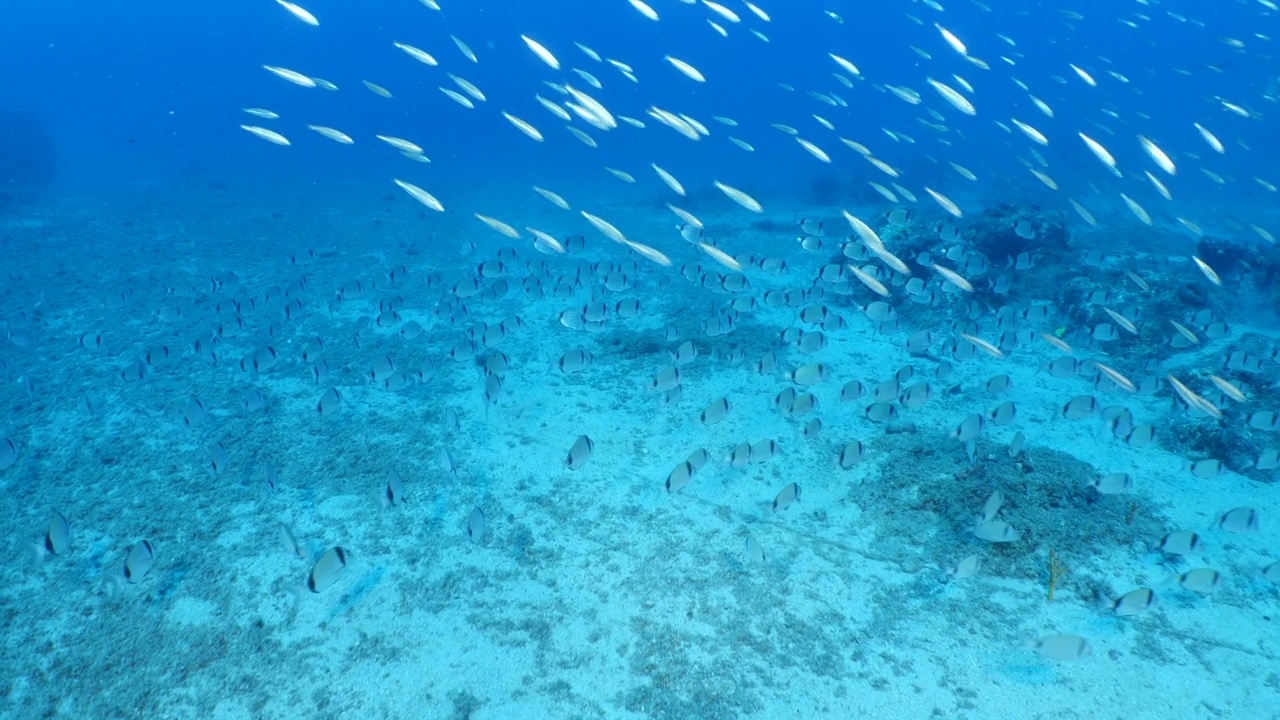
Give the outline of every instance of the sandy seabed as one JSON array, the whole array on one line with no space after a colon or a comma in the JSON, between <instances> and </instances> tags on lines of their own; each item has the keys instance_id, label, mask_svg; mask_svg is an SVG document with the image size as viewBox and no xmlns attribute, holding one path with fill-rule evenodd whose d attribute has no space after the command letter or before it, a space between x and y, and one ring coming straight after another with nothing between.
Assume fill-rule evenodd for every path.
<instances>
[{"instance_id":1,"label":"sandy seabed","mask_svg":"<svg viewBox=\"0 0 1280 720\"><path fill-rule=\"evenodd\" d=\"M1 291L13 338L0 350L4 435L20 449L16 463L0 474L12 546L3 571L2 711L7 717L286 718L1280 718L1280 591L1257 572L1280 555L1280 500L1268 474L1229 467L1212 480L1194 477L1170 434L1148 448L1127 448L1098 416L1068 421L1059 408L1086 393L1158 426L1217 423L1175 408L1170 391L1140 397L1039 369L1060 351L1036 341L997 359L978 354L936 380L944 326L929 358L907 354L910 303L894 288L905 321L884 335L853 305L876 299L863 289L819 300L849 322L810 355L782 343L801 309L764 305L741 313L731 333L707 338L702 327L734 298L683 278L682 264L729 272L682 241L662 205L586 208L673 257L664 269L613 243L531 193L517 203L477 202L474 211L556 234L585 233L589 247L578 255L544 256L477 223L466 210L429 214L388 183L279 194L156 188L117 199L65 198L0 219L6 280ZM822 214L836 228L840 208L765 210L775 229L723 201L696 208L710 236L733 254L786 259L785 275L747 269L748 295L808 286L839 247L806 254L796 242L795 215ZM869 398L839 401L848 380L873 388L909 364L934 395L888 428L863 417ZM441 298L504 245L517 249L505 295L466 298L467 319L452 325ZM495 348L510 358L500 394L489 404L475 359L449 356L476 321L512 327ZM809 361L830 366L811 414L789 419L773 405L791 370ZM1231 336L1170 356L1161 372L1211 371L1240 339L1276 336L1231 317ZM567 328L556 318L595 299L639 299L640 316L609 319L597 333ZM974 464L949 433L970 413L986 413L1006 399L1017 402L1017 420L981 433ZM991 545L967 532L995 486L1007 495L1000 517L1022 532L1017 542ZM685 338L699 348L671 405L647 386ZM300 593L317 554L337 544L352 560L334 588ZM1092 654L1069 662L1043 658L1025 642L1061 632L1087 637ZM1143 586L1156 590L1156 606L1135 617L1117 617L1095 601ZM117 582L128 546L146 538L157 548L154 567L136 583ZM31 559L55 510L71 523L71 548L59 556ZM1150 546L1179 528L1201 533L1204 549L1189 558L1164 556ZM1179 587L1173 578L1196 566L1220 570L1222 585L1206 598ZM736 444L775 439L777 456L738 470L726 460ZM701 447L711 458L677 494L664 491L667 474ZM1142 266L1157 295L1195 271L1186 262ZM1257 533L1228 534L1216 519L1234 507L1254 507L1262 521ZM385 356L413 377L409 388L390 392L369 377ZM1099 496L1087 481L1113 471L1132 475L1131 494ZM589 265L621 264L630 287L605 292ZM976 576L944 583L944 569L975 552L984 562ZM581 469L565 468L568 448L585 433L595 449ZM242 371L241 360L271 346L279 358L267 372ZM318 336L328 377L318 384L302 350ZM556 361L579 347L595 358L585 370L565 375ZM844 471L835 456L852 439L865 444L863 461ZM707 427L698 417L718 397L733 405L724 421ZM383 301L399 307L396 323L360 328ZM344 397L339 412L321 417L315 405L330 386ZM774 497L791 481L803 488L797 503L773 513ZM403 503L382 503L390 471L404 477ZM1050 549L1068 568L1047 603ZM528 261L541 262L542 299L527 296ZM302 543L306 559L288 554L277 537L282 524ZM488 524L478 543L468 537L468 519L480 507ZM217 363L203 361L192 344L213 334ZM997 398L982 387L1003 372L1013 387ZM752 365L774 349L779 369L763 376ZM551 294L559 279L579 279L570 299ZM743 554L748 535L764 549L764 565ZM1016 286L1020 297L1051 299L1050 289ZM190 427L184 419L194 397L207 409ZM212 471L211 444L225 447L226 466ZM1020 430L1026 449L1011 459L1006 448ZM1224 422L1263 440L1232 411ZM412 341L399 332L411 320L425 329ZM815 438L801 432L814 416L824 424ZM870 219L886 208L848 208ZM1107 360L1138 375L1141 363ZM143 379L126 377L142 357ZM994 339L993 315L979 324ZM256 389L266 406L244 401Z\"/></svg>"}]
</instances>

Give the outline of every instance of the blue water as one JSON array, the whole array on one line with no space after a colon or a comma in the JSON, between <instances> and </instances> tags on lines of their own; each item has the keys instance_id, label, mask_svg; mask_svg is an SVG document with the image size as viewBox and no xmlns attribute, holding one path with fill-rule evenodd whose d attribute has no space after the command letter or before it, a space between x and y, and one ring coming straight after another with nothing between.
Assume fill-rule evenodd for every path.
<instances>
[{"instance_id":1,"label":"blue water","mask_svg":"<svg viewBox=\"0 0 1280 720\"><path fill-rule=\"evenodd\" d=\"M12 541L0 580L0 718L324 718L1280 718L1275 453L1280 403L1280 212L1276 212L1279 14L1257 0L1052 3L762 0L768 23L734 0L735 24L706 4L653 0L655 23L625 0L445 1L439 13L414 0L305 0L314 28L272 0L52 2L0 6L0 239L0 515ZM564 103L560 82L647 126L601 130L573 119L600 147L579 142L534 97ZM912 271L914 287L852 232L844 211L865 220ZM653 106L695 118L710 134L693 142L648 115ZM698 350L671 391L650 388L686 339ZM530 229L587 239L581 253L536 249ZM458 89L446 72L476 84L488 98L466 110L436 88ZM701 218L706 248L685 241L668 202ZM652 253L644 256L610 240L579 213L600 216ZM1122 617L1107 603L1146 586L1158 603ZM288 84L264 64L334 82L337 92ZM313 594L326 548L353 560ZM414 202L392 179L417 184L444 204L443 214ZM409 161L375 135L412 140L431 163ZM960 89L977 111L965 116L925 80ZM702 450L706 461L676 493L662 487ZM1178 529L1204 536L1186 553L1158 549ZM1144 152L1139 136L1153 140L1178 166L1171 176ZM575 41L632 67L638 83L576 48ZM1127 493L1098 493L1099 475L1129 473ZM555 72L528 50L522 33L551 50L564 67ZM900 175L884 175L840 138L865 145ZM155 544L154 566L125 566L142 540ZM716 189L717 180L761 202L758 214ZM935 23L956 34L985 71L949 47ZM593 357L585 369L567 373L561 359L579 348ZM487 520L483 539L469 541L466 522L477 507ZM384 503L389 472L404 477L403 501ZM1106 146L1119 177L1086 147L1080 132ZM823 163L777 126L789 126L830 157ZM1011 126L1016 117L1050 138L1042 147ZM335 127L356 141L343 146L305 127ZM593 438L591 456L566 462L579 435ZM716 424L699 418L723 397L733 408ZM845 268L858 267L886 286L882 298ZM564 195L568 213L534 194L533 184ZM282 133L287 148L251 135L242 124ZM533 124L545 142L522 135L501 111ZM440 66L411 59L394 42L428 50ZM689 192L681 198L649 166L670 171ZM1257 525L1224 521L1237 508L1256 509ZM705 84L680 74L666 54L697 67ZM1133 393L1100 375L1099 364L1134 381ZM948 575L973 554L982 561L973 577ZM1137 444L1128 430L1149 422L1157 441ZM1209 588L1185 573L1200 567L1221 574ZM515 239L479 222L477 213L511 225ZM950 216L925 188L956 201L961 217ZM966 274L972 288L944 278L934 264ZM68 519L69 539L49 529L55 511ZM1194 125L1208 127L1226 148L1215 153ZM1053 108L1047 118L1015 81ZM316 410L331 388L341 408ZM1069 351L1074 371L1048 370ZM885 86L918 92L911 105ZM856 440L860 459L838 466ZM858 66L852 78L828 54Z\"/></svg>"},{"instance_id":2,"label":"blue water","mask_svg":"<svg viewBox=\"0 0 1280 720\"><path fill-rule=\"evenodd\" d=\"M393 40L426 47L518 116L544 119L532 96L541 80L555 77L519 43L519 34L532 34L563 59L608 81L600 100L636 115L653 102L703 118L720 113L757 126L745 139L758 145L758 154L744 155L725 143L702 143L695 157L682 157L688 144L675 133L636 133L626 144L608 143L606 161L665 162L678 177L732 176L744 184L780 184L770 177L802 178L825 170L772 135L768 122L806 126L813 111L834 120L845 137L883 139L881 126L927 136L913 121L918 109L876 91L865 81L848 91L831 81L829 51L851 58L872 82L911 86L924 93L926 105L956 115L922 83L922 75L959 73L977 85L980 115L953 123L970 137L951 159L998 174L1016 169L1009 151L993 157L982 149L1008 139L989 121L1014 116L1034 124L1042 118L1008 77L1018 77L1055 108L1056 126L1087 128L1086 121L1111 122L1099 109L1147 113L1151 119L1134 129L1169 146L1202 149L1190 122L1223 126L1253 149L1215 160L1216 172L1242 174L1276 152L1276 141L1264 122L1227 117L1208 98L1242 98L1264 91L1278 76L1268 62L1269 42L1250 37L1262 7L1239 1L1214 7L1206 28L1172 20L1165 11L1197 17L1198 3L1164 3L1159 7L1075 4L1085 21L1068 21L1055 7L992 3L990 14L968 3L952 3L941 15L917 3L870 3L766 8L775 21L761 24L740 6L745 22L768 33L768 45L736 26L728 39L711 33L705 12L668 1L659 23L647 22L625 2L467 3L435 13L413 2L327 3L310 9L324 20L317 29L303 24L272 2L136 3L121 6L64 2L6 6L0 30L6 61L0 70L7 106L31 112L47 125L59 143L61 182L93 184L132 179L156 180L178 173L356 178L385 169L385 162L372 153L296 152L284 163L240 135L241 106L268 106L291 120L328 124L351 132L423 136L440 175L511 172L514 167L552 173L590 158L585 148L563 136L545 146L532 146L496 113L464 113L434 91L443 73L413 62L389 45ZM262 63L294 68L332 80L343 89L338 95L295 88L260 70ZM1068 136L1045 151L1047 158L1093 178L1101 168ZM993 68L982 72L951 52L931 26L935 20L954 30ZM634 66L642 81L634 85L577 52L575 40ZM835 90L852 107L837 110L775 86L788 81L800 90ZM667 53L684 58L712 79L703 86L686 81L660 59ZM358 85L364 77L399 91L394 103L379 102ZM1068 63L1084 64L1105 85L1102 91L1085 86L1069 71ZM1136 142L1108 144L1123 166L1142 159ZM484 58L473 67L454 50L449 34L462 38ZM1100 55L1131 80L1129 87L1109 80ZM1135 30L1116 21L1144 11L1153 18ZM1221 35L1248 42L1243 52L1215 40ZM910 50L914 44L935 57L928 63ZM842 25L819 13L825 8L843 15ZM894 160L922 171L905 151ZM1017 38L1015 49L995 37L997 32ZM1017 59L1016 68L997 60L1002 53ZM1193 187L1213 190L1203 177L1195 177ZM920 27L905 18L907 11L926 21ZM1065 87L1049 79L1051 74L1067 78Z\"/></svg>"}]
</instances>

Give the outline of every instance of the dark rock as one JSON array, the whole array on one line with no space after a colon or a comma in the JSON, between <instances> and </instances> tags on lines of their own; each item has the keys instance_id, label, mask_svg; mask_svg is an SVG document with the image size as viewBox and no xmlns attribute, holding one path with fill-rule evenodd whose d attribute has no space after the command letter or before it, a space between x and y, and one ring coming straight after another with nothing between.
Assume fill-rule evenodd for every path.
<instances>
[{"instance_id":1,"label":"dark rock","mask_svg":"<svg viewBox=\"0 0 1280 720\"><path fill-rule=\"evenodd\" d=\"M1196 248L1197 256L1212 268L1221 277L1226 278L1236 275L1244 269L1245 247L1229 241L1205 235L1198 242Z\"/></svg>"},{"instance_id":2,"label":"dark rock","mask_svg":"<svg viewBox=\"0 0 1280 720\"><path fill-rule=\"evenodd\" d=\"M1202 308L1208 306L1208 293L1205 287L1201 283L1193 282L1187 282L1180 285L1177 289L1176 293L1178 298L1187 306L1197 308Z\"/></svg>"}]
</instances>

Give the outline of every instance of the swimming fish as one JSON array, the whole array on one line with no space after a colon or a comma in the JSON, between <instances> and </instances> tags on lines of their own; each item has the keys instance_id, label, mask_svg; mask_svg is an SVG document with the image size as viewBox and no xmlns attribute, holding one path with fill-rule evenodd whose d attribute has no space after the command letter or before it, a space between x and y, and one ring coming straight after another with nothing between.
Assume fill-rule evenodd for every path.
<instances>
[{"instance_id":1,"label":"swimming fish","mask_svg":"<svg viewBox=\"0 0 1280 720\"><path fill-rule=\"evenodd\" d=\"M981 515L982 522L987 522L994 520L1005 503L1006 498L1000 489L995 489L988 497L984 504Z\"/></svg>"},{"instance_id":2,"label":"swimming fish","mask_svg":"<svg viewBox=\"0 0 1280 720\"><path fill-rule=\"evenodd\" d=\"M655 163L651 163L651 166L665 184L674 192L683 197L687 193L681 183L673 176Z\"/></svg>"},{"instance_id":3,"label":"swimming fish","mask_svg":"<svg viewBox=\"0 0 1280 720\"><path fill-rule=\"evenodd\" d=\"M1128 473L1111 473L1097 477L1090 484L1101 494L1121 494L1129 492L1132 488L1132 480Z\"/></svg>"},{"instance_id":4,"label":"swimming fish","mask_svg":"<svg viewBox=\"0 0 1280 720\"><path fill-rule=\"evenodd\" d=\"M1126 617L1139 614L1151 608L1155 602L1156 597L1154 592L1148 588L1140 588L1129 592L1113 600L1104 600L1105 606L1119 616Z\"/></svg>"},{"instance_id":5,"label":"swimming fish","mask_svg":"<svg viewBox=\"0 0 1280 720\"><path fill-rule=\"evenodd\" d=\"M1153 221L1149 213L1138 203L1124 193L1120 193L1121 198L1132 213L1145 225L1151 226Z\"/></svg>"},{"instance_id":6,"label":"swimming fish","mask_svg":"<svg viewBox=\"0 0 1280 720\"><path fill-rule=\"evenodd\" d=\"M1207 263L1198 257L1193 256L1192 259L1196 265L1207 279L1215 285L1219 286L1223 285L1221 278Z\"/></svg>"},{"instance_id":7,"label":"swimming fish","mask_svg":"<svg viewBox=\"0 0 1280 720\"><path fill-rule=\"evenodd\" d=\"M355 141L348 135L331 127L315 125L308 125L307 127L318 134L329 139L344 145L351 145Z\"/></svg>"},{"instance_id":8,"label":"swimming fish","mask_svg":"<svg viewBox=\"0 0 1280 720\"><path fill-rule=\"evenodd\" d=\"M1092 396L1085 395L1074 398L1065 404L1062 409L1062 415L1068 419L1079 419L1090 416L1099 410L1099 405L1096 399Z\"/></svg>"},{"instance_id":9,"label":"swimming fish","mask_svg":"<svg viewBox=\"0 0 1280 720\"><path fill-rule=\"evenodd\" d=\"M941 82L929 77L926 80L945 100L958 110L967 115L971 116L976 115L976 110L973 104L956 90Z\"/></svg>"},{"instance_id":10,"label":"swimming fish","mask_svg":"<svg viewBox=\"0 0 1280 720\"><path fill-rule=\"evenodd\" d=\"M848 471L862 460L864 453L864 446L860 441L854 440L848 443L839 450L837 457L837 463L840 468Z\"/></svg>"},{"instance_id":11,"label":"swimming fish","mask_svg":"<svg viewBox=\"0 0 1280 720\"><path fill-rule=\"evenodd\" d=\"M564 210L569 210L571 205L561 196L554 192L537 186L533 186L533 190L553 204Z\"/></svg>"},{"instance_id":12,"label":"swimming fish","mask_svg":"<svg viewBox=\"0 0 1280 720\"><path fill-rule=\"evenodd\" d=\"M937 204L954 217L958 218L962 217L962 212L957 204L941 193L929 187L925 187L926 192L934 199Z\"/></svg>"},{"instance_id":13,"label":"swimming fish","mask_svg":"<svg viewBox=\"0 0 1280 720\"><path fill-rule=\"evenodd\" d=\"M571 447L566 457L565 466L571 470L577 470L584 466L590 458L594 448L594 442L586 435L580 435Z\"/></svg>"},{"instance_id":14,"label":"swimming fish","mask_svg":"<svg viewBox=\"0 0 1280 720\"><path fill-rule=\"evenodd\" d=\"M401 50L411 57L429 66L437 66L438 62L435 58L425 51L413 46L397 42L394 42L393 45Z\"/></svg>"},{"instance_id":15,"label":"swimming fish","mask_svg":"<svg viewBox=\"0 0 1280 720\"><path fill-rule=\"evenodd\" d=\"M561 66L559 60L544 46L526 35L520 35L521 38L532 52L543 62L553 70L560 70Z\"/></svg>"},{"instance_id":16,"label":"swimming fish","mask_svg":"<svg viewBox=\"0 0 1280 720\"><path fill-rule=\"evenodd\" d=\"M1215 478L1222 472L1222 461L1208 457L1208 459L1194 461L1190 466L1190 470L1194 476L1205 480Z\"/></svg>"},{"instance_id":17,"label":"swimming fish","mask_svg":"<svg viewBox=\"0 0 1280 720\"><path fill-rule=\"evenodd\" d=\"M664 484L665 489L669 493L675 493L692 482L697 469L694 464L688 461L684 461L675 467L669 474Z\"/></svg>"},{"instance_id":18,"label":"swimming fish","mask_svg":"<svg viewBox=\"0 0 1280 720\"><path fill-rule=\"evenodd\" d=\"M946 571L946 578L955 581L962 580L975 575L980 571L982 563L980 555L972 554L962 559L957 563Z\"/></svg>"},{"instance_id":19,"label":"swimming fish","mask_svg":"<svg viewBox=\"0 0 1280 720\"><path fill-rule=\"evenodd\" d=\"M473 510L469 516L467 526L467 531L468 537L473 543L480 544L483 540L487 532L487 521L482 509L477 507Z\"/></svg>"},{"instance_id":20,"label":"swimming fish","mask_svg":"<svg viewBox=\"0 0 1280 720\"><path fill-rule=\"evenodd\" d=\"M946 43L956 52L962 56L967 56L968 54L965 44L949 30L937 23L934 23L935 28L939 31Z\"/></svg>"},{"instance_id":21,"label":"swimming fish","mask_svg":"<svg viewBox=\"0 0 1280 720\"><path fill-rule=\"evenodd\" d=\"M987 341L967 333L961 333L961 337L983 352L996 359L1003 359L1005 356L1004 352L994 345Z\"/></svg>"},{"instance_id":22,"label":"swimming fish","mask_svg":"<svg viewBox=\"0 0 1280 720\"><path fill-rule=\"evenodd\" d=\"M829 57L839 65L844 70L855 76L861 76L861 73L858 67L848 60L833 53L828 53Z\"/></svg>"},{"instance_id":23,"label":"swimming fish","mask_svg":"<svg viewBox=\"0 0 1280 720\"><path fill-rule=\"evenodd\" d=\"M974 292L975 290L972 284L958 273L951 269L932 262L931 267L950 283L956 287L966 292Z\"/></svg>"},{"instance_id":24,"label":"swimming fish","mask_svg":"<svg viewBox=\"0 0 1280 720\"><path fill-rule=\"evenodd\" d=\"M795 501L799 499L800 495L800 486L794 482L786 485L779 491L772 503L772 508L773 512L780 512L786 509Z\"/></svg>"},{"instance_id":25,"label":"swimming fish","mask_svg":"<svg viewBox=\"0 0 1280 720\"><path fill-rule=\"evenodd\" d=\"M336 388L329 388L321 397L317 403L316 408L319 415L328 416L338 413L342 405L342 396Z\"/></svg>"},{"instance_id":26,"label":"swimming fish","mask_svg":"<svg viewBox=\"0 0 1280 720\"><path fill-rule=\"evenodd\" d=\"M809 363L798 367L788 374L788 379L799 385L806 386L814 385L824 381L830 376L831 372L829 367L821 363Z\"/></svg>"},{"instance_id":27,"label":"swimming fish","mask_svg":"<svg viewBox=\"0 0 1280 720\"><path fill-rule=\"evenodd\" d=\"M269 72L286 81L302 87L311 88L317 87L317 80L299 72L278 66L264 65L262 67Z\"/></svg>"},{"instance_id":28,"label":"swimming fish","mask_svg":"<svg viewBox=\"0 0 1280 720\"><path fill-rule=\"evenodd\" d=\"M1016 541L1022 534L1010 526L1007 522L996 519L978 521L973 528L973 534L983 540L994 543L1003 543Z\"/></svg>"},{"instance_id":29,"label":"swimming fish","mask_svg":"<svg viewBox=\"0 0 1280 720\"><path fill-rule=\"evenodd\" d=\"M1109 169L1114 173L1118 173L1116 160L1107 149L1094 139L1080 131L1078 134L1092 153Z\"/></svg>"},{"instance_id":30,"label":"swimming fish","mask_svg":"<svg viewBox=\"0 0 1280 720\"><path fill-rule=\"evenodd\" d=\"M1041 656L1051 660L1062 661L1076 660L1092 654L1092 648L1086 639L1078 635L1066 634L1060 634L1027 641L1027 646L1037 651Z\"/></svg>"},{"instance_id":31,"label":"swimming fish","mask_svg":"<svg viewBox=\"0 0 1280 720\"><path fill-rule=\"evenodd\" d=\"M494 218L478 213L473 213L474 217L495 231L511 239L519 239L519 232L509 224Z\"/></svg>"},{"instance_id":32,"label":"swimming fish","mask_svg":"<svg viewBox=\"0 0 1280 720\"><path fill-rule=\"evenodd\" d=\"M54 511L45 535L42 545L37 547L38 552L47 552L53 555L62 555L70 548L71 538L71 531L69 523L60 512Z\"/></svg>"},{"instance_id":33,"label":"swimming fish","mask_svg":"<svg viewBox=\"0 0 1280 720\"><path fill-rule=\"evenodd\" d=\"M444 208L440 201L427 191L411 183L397 179L393 181L413 198L427 207L438 212L443 212Z\"/></svg>"},{"instance_id":34,"label":"swimming fish","mask_svg":"<svg viewBox=\"0 0 1280 720\"><path fill-rule=\"evenodd\" d=\"M154 546L147 540L142 540L128 548L123 569L123 578L129 583L136 583L141 581L151 570L154 564L155 556Z\"/></svg>"},{"instance_id":35,"label":"swimming fish","mask_svg":"<svg viewBox=\"0 0 1280 720\"><path fill-rule=\"evenodd\" d=\"M478 63L478 58L468 45L458 37L451 35L451 38L464 57L473 63Z\"/></svg>"},{"instance_id":36,"label":"swimming fish","mask_svg":"<svg viewBox=\"0 0 1280 720\"><path fill-rule=\"evenodd\" d=\"M1143 149L1147 154L1157 165L1161 170L1170 175L1176 175L1176 167L1173 161L1162 149L1149 139L1140 135L1138 139Z\"/></svg>"},{"instance_id":37,"label":"swimming fish","mask_svg":"<svg viewBox=\"0 0 1280 720\"><path fill-rule=\"evenodd\" d=\"M744 208L756 213L762 213L763 209L759 202L744 192L717 180L713 184L729 198Z\"/></svg>"},{"instance_id":38,"label":"swimming fish","mask_svg":"<svg viewBox=\"0 0 1280 720\"><path fill-rule=\"evenodd\" d=\"M315 16L305 9L293 3L286 0L277 0L275 1L295 17L305 23L312 26L318 26L319 22Z\"/></svg>"},{"instance_id":39,"label":"swimming fish","mask_svg":"<svg viewBox=\"0 0 1280 720\"><path fill-rule=\"evenodd\" d=\"M368 89L376 95L388 99L392 98L393 96L389 90L382 86L367 80L362 80L362 84Z\"/></svg>"},{"instance_id":40,"label":"swimming fish","mask_svg":"<svg viewBox=\"0 0 1280 720\"><path fill-rule=\"evenodd\" d=\"M544 138L540 131L539 131L529 123L505 111L500 114L525 135L538 142L542 142Z\"/></svg>"},{"instance_id":41,"label":"swimming fish","mask_svg":"<svg viewBox=\"0 0 1280 720\"><path fill-rule=\"evenodd\" d=\"M663 57L666 60L681 73L693 80L700 83L707 81L700 71L688 63L671 55L667 55Z\"/></svg>"},{"instance_id":42,"label":"swimming fish","mask_svg":"<svg viewBox=\"0 0 1280 720\"><path fill-rule=\"evenodd\" d=\"M1202 549L1202 543L1198 534L1191 531L1174 531L1161 538L1157 544L1158 548L1167 553L1179 555L1189 555Z\"/></svg>"},{"instance_id":43,"label":"swimming fish","mask_svg":"<svg viewBox=\"0 0 1280 720\"><path fill-rule=\"evenodd\" d=\"M330 588L342 578L349 562L349 556L346 550L338 545L324 552L314 564L308 576L306 587L311 593L319 593Z\"/></svg>"},{"instance_id":44,"label":"swimming fish","mask_svg":"<svg viewBox=\"0 0 1280 720\"><path fill-rule=\"evenodd\" d=\"M1015 118L1011 118L1012 123L1029 138L1038 144L1045 146L1049 144L1048 139L1039 131L1034 127L1020 121Z\"/></svg>"},{"instance_id":45,"label":"swimming fish","mask_svg":"<svg viewBox=\"0 0 1280 720\"><path fill-rule=\"evenodd\" d=\"M1188 590L1202 595L1209 594L1220 586L1222 577L1220 573L1212 568L1203 567L1193 569L1177 576L1176 580L1179 585Z\"/></svg>"},{"instance_id":46,"label":"swimming fish","mask_svg":"<svg viewBox=\"0 0 1280 720\"><path fill-rule=\"evenodd\" d=\"M701 414L699 418L702 425L715 425L722 421L728 414L732 407L731 403L726 398L719 398L711 403Z\"/></svg>"},{"instance_id":47,"label":"swimming fish","mask_svg":"<svg viewBox=\"0 0 1280 720\"><path fill-rule=\"evenodd\" d=\"M1252 508L1239 507L1225 513L1218 519L1218 527L1224 531L1236 534L1242 534L1256 532L1259 527L1258 512Z\"/></svg>"},{"instance_id":48,"label":"swimming fish","mask_svg":"<svg viewBox=\"0 0 1280 720\"><path fill-rule=\"evenodd\" d=\"M641 0L627 0L631 5L646 18L655 21L659 21L659 16L653 8Z\"/></svg>"},{"instance_id":49,"label":"swimming fish","mask_svg":"<svg viewBox=\"0 0 1280 720\"><path fill-rule=\"evenodd\" d=\"M291 143L286 137L272 130L258 126L244 125L239 125L242 129L273 144L284 146L289 146Z\"/></svg>"},{"instance_id":50,"label":"swimming fish","mask_svg":"<svg viewBox=\"0 0 1280 720\"><path fill-rule=\"evenodd\" d=\"M1225 154L1225 147L1213 133L1198 123L1193 124L1207 144L1216 152L1220 154Z\"/></svg>"},{"instance_id":51,"label":"swimming fish","mask_svg":"<svg viewBox=\"0 0 1280 720\"><path fill-rule=\"evenodd\" d=\"M403 479L399 472L393 469L388 473L383 494L383 501L386 507L396 506L404 501L404 494Z\"/></svg>"}]
</instances>

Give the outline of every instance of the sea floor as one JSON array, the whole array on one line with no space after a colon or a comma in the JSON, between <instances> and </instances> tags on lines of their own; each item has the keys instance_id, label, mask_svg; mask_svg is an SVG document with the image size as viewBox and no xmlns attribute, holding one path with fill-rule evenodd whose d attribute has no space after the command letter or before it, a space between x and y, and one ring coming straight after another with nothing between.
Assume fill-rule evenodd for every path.
<instances>
[{"instance_id":1,"label":"sea floor","mask_svg":"<svg viewBox=\"0 0 1280 720\"><path fill-rule=\"evenodd\" d=\"M707 338L702 326L733 299L682 277L682 263L728 272L682 241L662 205L585 207L674 259L662 269L531 194L521 204L476 202L471 210L555 234L585 233L583 253L548 257L488 229L465 212L429 213L389 183L250 193L193 186L122 190L119 197L59 197L0 220L4 310L14 337L0 349L0 430L20 451L0 476L0 515L10 520L10 561L2 566L1 715L16 718L911 718L1280 718L1280 588L1258 572L1280 556L1275 476L1235 466L1208 480L1191 475L1182 439L1218 425L1176 409L1168 389L1154 396L1095 390L1089 379L1052 377L1040 367L1062 352L1039 341L996 357L957 360L948 380L934 378L941 353L911 357L903 346L914 325L882 335L853 305L877 299L865 292L821 300L849 323L808 354L781 341L802 308L757 305L728 334ZM823 214L836 227L840 208L787 208L762 225L735 206L708 203L696 211L725 250L787 260L782 276L748 269L749 295L809 286L835 250L806 254L796 242L795 215ZM910 364L934 396L886 426L863 417L869 398L839 400L848 380L873 388ZM640 300L638 317L611 317L597 333L567 328L556 318L601 296L590 263L626 263L629 287L602 297ZM503 296L466 298L467 318L452 325L440 299L503 246L518 248ZM1234 343L1279 343L1276 330L1231 317L1230 336L1168 356L1162 374L1216 369ZM510 358L497 400L489 403L475 359L449 357L475 321L511 329L493 349ZM1086 394L1161 429L1155 445L1129 448L1099 416L1065 419L1062 404ZM812 361L829 366L812 413L789 419L773 403L793 368ZM1008 399L1018 406L1014 423L982 431L972 463L952 428ZM1014 543L987 543L968 532L993 489L1006 495L1000 516L1021 533ZM674 404L647 387L683 339L698 347ZM316 594L305 589L315 556L338 545L351 559L337 585ZM1028 644L1058 633L1084 636L1092 652L1074 660L1047 659ZM54 510L68 518L72 544L63 554L34 559ZM1123 618L1098 603L1143 586L1157 593L1151 610ZM120 577L128 547L145 538L155 547L154 567L134 583ZM1190 557L1166 556L1152 546L1172 530L1196 530L1204 546ZM1141 265L1157 296L1195 270L1185 262ZM738 443L772 439L780 452L739 470L726 460ZM1222 584L1206 597L1178 586L1176 576L1198 566L1219 570ZM1217 518L1235 507L1253 507L1262 521L1256 533L1225 533ZM711 458L678 493L665 492L666 477L699 448ZM409 388L390 392L370 378L386 356L415 377ZM1114 471L1132 475L1131 493L1100 496L1088 482ZM523 289L529 260L546 262L545 299L531 299ZM565 456L581 434L595 445L584 465L570 471ZM302 352L317 337L328 377L318 384ZM972 553L983 559L975 576L950 580L945 570ZM593 354L586 369L566 375L556 363L575 348ZM383 301L398 307L399 322L361 329ZM853 439L865 444L863 460L845 471L835 457ZM719 397L732 404L723 422L703 425L700 413ZM315 410L329 386L344 398L336 414ZM387 475L405 478L401 503L386 502ZM775 496L794 481L801 497L775 513ZM569 299L551 295L556 278L580 278ZM274 347L275 367L253 371L253 353ZM1049 602L1050 552L1066 567ZM304 559L281 547L282 525L303 545ZM214 332L216 364L192 350ZM753 364L772 349L779 367L761 375ZM994 395L984 383L1008 373L1013 388ZM467 523L480 507L486 530L473 541ZM1235 412L1222 421L1262 441ZM749 536L763 549L763 564L743 552ZM425 328L414 340L399 332L411 320ZM1106 362L1140 374L1121 352ZM1007 448L1021 431L1024 451L1012 459ZM802 432L814 416L824 423L815 438ZM869 218L885 208L848 208Z\"/></svg>"}]
</instances>

